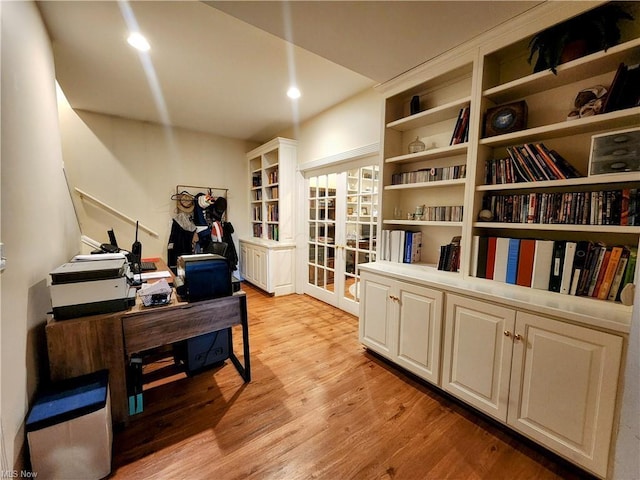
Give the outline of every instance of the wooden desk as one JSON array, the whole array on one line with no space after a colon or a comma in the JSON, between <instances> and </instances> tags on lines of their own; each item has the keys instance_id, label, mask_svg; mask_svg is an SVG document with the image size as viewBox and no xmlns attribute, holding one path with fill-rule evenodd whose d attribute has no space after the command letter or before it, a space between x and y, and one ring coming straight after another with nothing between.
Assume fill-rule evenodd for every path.
<instances>
[{"instance_id":1,"label":"wooden desk","mask_svg":"<svg viewBox=\"0 0 640 480\"><path fill-rule=\"evenodd\" d=\"M244 292L237 292L232 296L190 303L181 301L173 293L171 304L159 307L145 307L138 303L130 311L112 313L59 321L51 320L46 327L51 380L56 381L89 373L106 368L109 372L113 423L125 423L128 419L128 399L126 384L126 372L127 360L132 354L236 325L242 325L244 366L234 352L230 351L230 359L246 383L251 380L250 358L246 296Z\"/></svg>"}]
</instances>

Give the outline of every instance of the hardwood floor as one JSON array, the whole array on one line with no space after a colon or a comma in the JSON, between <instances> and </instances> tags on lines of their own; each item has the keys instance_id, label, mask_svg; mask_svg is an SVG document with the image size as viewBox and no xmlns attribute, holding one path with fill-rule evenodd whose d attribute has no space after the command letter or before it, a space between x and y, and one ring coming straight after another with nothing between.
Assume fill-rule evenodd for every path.
<instances>
[{"instance_id":1,"label":"hardwood floor","mask_svg":"<svg viewBox=\"0 0 640 480\"><path fill-rule=\"evenodd\" d=\"M270 297L248 285L243 285L248 297L253 382L245 385L231 363L187 378L168 363L154 363L145 372L150 383L144 395L144 412L132 418L126 429L115 433L112 479L333 479L574 479L590 477L472 412L363 349L359 343L357 318L307 296ZM234 343L240 340L239 332L234 335Z\"/></svg>"}]
</instances>

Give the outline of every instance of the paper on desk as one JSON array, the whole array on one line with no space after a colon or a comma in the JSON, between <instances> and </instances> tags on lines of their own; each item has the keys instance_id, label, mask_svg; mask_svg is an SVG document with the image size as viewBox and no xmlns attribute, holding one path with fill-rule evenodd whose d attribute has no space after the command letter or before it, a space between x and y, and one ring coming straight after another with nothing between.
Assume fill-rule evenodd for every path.
<instances>
[{"instance_id":1,"label":"paper on desk","mask_svg":"<svg viewBox=\"0 0 640 480\"><path fill-rule=\"evenodd\" d=\"M103 254L95 254L81 255L77 255L72 258L72 262L89 261L100 261L105 260L124 259L126 258L124 254L120 253L105 253Z\"/></svg>"},{"instance_id":2,"label":"paper on desk","mask_svg":"<svg viewBox=\"0 0 640 480\"><path fill-rule=\"evenodd\" d=\"M168 271L164 270L159 270L161 271L155 271L147 272L140 274L142 281L144 281L153 279L170 278L172 274Z\"/></svg>"},{"instance_id":3,"label":"paper on desk","mask_svg":"<svg viewBox=\"0 0 640 480\"><path fill-rule=\"evenodd\" d=\"M171 288L165 279L161 279L160 281L150 284L143 284L140 289L139 292L140 295L144 295L165 294L171 293Z\"/></svg>"}]
</instances>

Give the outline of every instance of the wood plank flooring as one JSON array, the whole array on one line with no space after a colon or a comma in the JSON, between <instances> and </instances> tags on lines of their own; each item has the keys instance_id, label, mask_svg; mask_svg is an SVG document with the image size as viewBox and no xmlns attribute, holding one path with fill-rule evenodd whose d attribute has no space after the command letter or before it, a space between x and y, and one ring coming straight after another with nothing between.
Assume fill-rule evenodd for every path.
<instances>
[{"instance_id":1,"label":"wood plank flooring","mask_svg":"<svg viewBox=\"0 0 640 480\"><path fill-rule=\"evenodd\" d=\"M171 362L156 362L145 370L148 383L144 396L144 412L132 418L128 426L115 434L112 479L257 479L367 479L567 479L590 478L586 474L490 422L363 349L359 343L357 318L305 295L270 297L245 283L248 300L253 382L244 384L231 362L188 378L175 370ZM240 344L239 330L234 333L234 343Z\"/></svg>"}]
</instances>

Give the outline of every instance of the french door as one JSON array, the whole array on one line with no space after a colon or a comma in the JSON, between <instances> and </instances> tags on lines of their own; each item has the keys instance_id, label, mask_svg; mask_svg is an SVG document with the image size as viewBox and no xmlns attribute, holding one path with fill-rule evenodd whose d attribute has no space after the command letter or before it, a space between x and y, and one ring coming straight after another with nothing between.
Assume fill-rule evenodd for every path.
<instances>
[{"instance_id":1,"label":"french door","mask_svg":"<svg viewBox=\"0 0 640 480\"><path fill-rule=\"evenodd\" d=\"M357 316L359 297L359 264L374 261L377 235L379 170L377 164L350 168L337 172L317 174L311 173L306 176L308 237L307 242L307 264L308 274L303 292L351 313Z\"/></svg>"}]
</instances>

